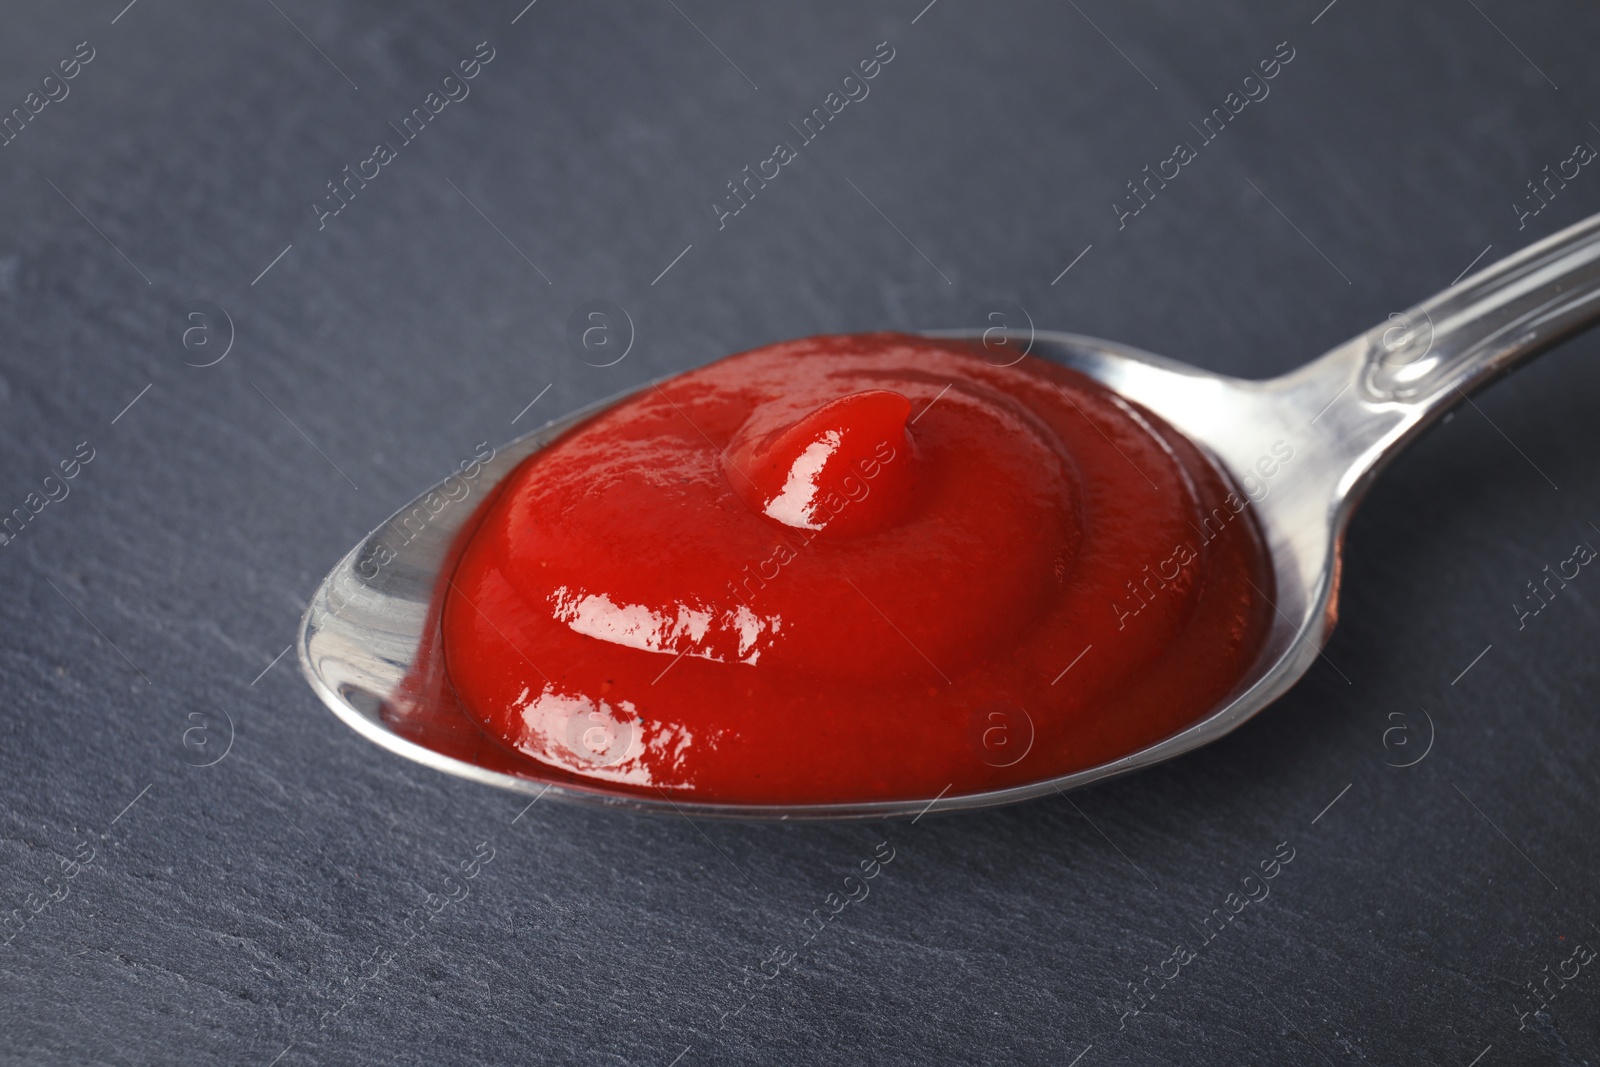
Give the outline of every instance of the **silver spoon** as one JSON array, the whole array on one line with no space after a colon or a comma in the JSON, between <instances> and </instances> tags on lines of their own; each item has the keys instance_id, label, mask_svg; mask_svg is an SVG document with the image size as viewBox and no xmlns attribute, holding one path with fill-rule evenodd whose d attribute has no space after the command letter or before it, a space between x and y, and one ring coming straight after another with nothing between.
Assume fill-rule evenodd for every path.
<instances>
[{"instance_id":1,"label":"silver spoon","mask_svg":"<svg viewBox=\"0 0 1600 1067\"><path fill-rule=\"evenodd\" d=\"M1076 369L1150 409L1205 448L1239 480L1261 480L1272 464L1255 466L1280 440L1293 449L1293 460L1270 479L1270 489L1254 505L1276 573L1275 619L1253 669L1223 701L1183 731L1115 761L1062 776L1000 790L898 801L782 806L670 801L539 779L537 765L502 750L456 707L442 679L428 610L464 525L501 480L526 457L620 397L589 406L501 447L471 478L459 473L417 498L352 549L322 581L303 617L298 644L300 666L317 694L349 726L393 752L444 772L523 793L638 810L747 818L882 817L1013 803L1140 769L1200 747L1231 731L1289 689L1315 662L1336 621L1342 540L1352 512L1375 475L1416 436L1477 387L1600 318L1600 219L1599 214L1504 259L1283 376L1260 382L1222 377L1115 343L1070 334L1005 332L1011 348ZM995 331L931 331L934 336L996 339ZM430 710L418 720L407 707Z\"/></svg>"}]
</instances>

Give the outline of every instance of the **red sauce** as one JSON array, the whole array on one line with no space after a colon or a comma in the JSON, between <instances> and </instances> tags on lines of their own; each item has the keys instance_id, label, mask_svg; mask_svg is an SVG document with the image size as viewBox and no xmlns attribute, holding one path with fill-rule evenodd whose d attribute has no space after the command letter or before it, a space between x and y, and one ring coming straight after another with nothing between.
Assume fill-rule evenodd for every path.
<instances>
[{"instance_id":1,"label":"red sauce","mask_svg":"<svg viewBox=\"0 0 1600 1067\"><path fill-rule=\"evenodd\" d=\"M1228 694L1252 663L1266 630L1272 579L1253 516L1228 479L1192 443L1156 417L1082 375L1036 359L998 367L965 343L889 333L795 340L730 357L647 390L579 426L523 463L485 507L444 596L441 627L446 671L463 708L539 776L622 792L717 803L831 803L959 795L1049 778L1121 757L1185 728Z\"/></svg>"}]
</instances>

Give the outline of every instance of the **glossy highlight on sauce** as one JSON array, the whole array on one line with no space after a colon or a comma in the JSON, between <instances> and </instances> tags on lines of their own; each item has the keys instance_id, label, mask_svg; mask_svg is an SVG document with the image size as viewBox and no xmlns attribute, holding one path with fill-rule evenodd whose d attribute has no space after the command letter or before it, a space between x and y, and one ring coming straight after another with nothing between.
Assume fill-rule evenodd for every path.
<instances>
[{"instance_id":1,"label":"glossy highlight on sauce","mask_svg":"<svg viewBox=\"0 0 1600 1067\"><path fill-rule=\"evenodd\" d=\"M1106 763L1184 729L1227 695L1252 664L1268 627L1272 573L1247 501L1198 448L1153 415L1078 373L1033 359L1002 367L969 342L881 333L807 338L736 355L646 389L578 426L519 465L487 504L444 592L440 628L446 672L462 708L541 777L623 793L728 804L820 804L953 796L1033 782Z\"/></svg>"}]
</instances>

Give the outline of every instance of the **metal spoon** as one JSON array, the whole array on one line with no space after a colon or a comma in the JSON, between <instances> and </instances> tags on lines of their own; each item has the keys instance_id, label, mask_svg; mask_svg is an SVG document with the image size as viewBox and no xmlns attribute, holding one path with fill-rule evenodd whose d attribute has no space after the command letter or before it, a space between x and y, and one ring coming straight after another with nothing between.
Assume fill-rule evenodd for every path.
<instances>
[{"instance_id":1,"label":"metal spoon","mask_svg":"<svg viewBox=\"0 0 1600 1067\"><path fill-rule=\"evenodd\" d=\"M1276 570L1275 621L1253 669L1228 697L1184 731L1112 762L1056 778L994 791L897 801L785 806L696 803L613 793L598 785L554 784L538 777L539 768L490 742L455 704L437 662L436 620L428 612L467 520L515 465L577 423L621 399L594 404L503 446L471 479L456 474L400 511L349 552L322 581L303 618L297 648L302 669L317 694L348 725L389 750L436 769L522 793L638 810L750 818L881 817L1012 803L1143 768L1194 749L1228 733L1289 689L1316 660L1336 621L1342 539L1354 508L1377 473L1410 441L1474 389L1600 318L1600 221L1599 214L1504 259L1279 378L1255 382L1222 377L1115 343L1062 333L1005 333L1004 341L1078 370L1152 410L1206 449L1239 479L1264 477L1255 465L1281 440L1295 453L1254 506ZM995 331L933 331L934 336L996 339Z\"/></svg>"}]
</instances>

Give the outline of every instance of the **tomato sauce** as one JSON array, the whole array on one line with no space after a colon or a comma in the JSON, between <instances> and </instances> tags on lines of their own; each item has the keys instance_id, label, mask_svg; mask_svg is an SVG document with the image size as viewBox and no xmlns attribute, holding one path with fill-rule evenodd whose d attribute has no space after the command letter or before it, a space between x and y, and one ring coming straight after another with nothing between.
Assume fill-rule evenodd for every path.
<instances>
[{"instance_id":1,"label":"tomato sauce","mask_svg":"<svg viewBox=\"0 0 1600 1067\"><path fill-rule=\"evenodd\" d=\"M1184 729L1230 692L1255 659L1271 614L1272 573L1248 502L1203 452L1160 419L1081 374L1035 359L1001 367L968 342L884 333L799 339L736 355L646 389L578 426L522 463L486 504L443 595L441 633L445 672L464 711L521 758L528 773L617 792L711 803L820 804L961 795L1041 780L1108 762Z\"/></svg>"}]
</instances>

